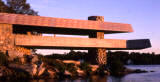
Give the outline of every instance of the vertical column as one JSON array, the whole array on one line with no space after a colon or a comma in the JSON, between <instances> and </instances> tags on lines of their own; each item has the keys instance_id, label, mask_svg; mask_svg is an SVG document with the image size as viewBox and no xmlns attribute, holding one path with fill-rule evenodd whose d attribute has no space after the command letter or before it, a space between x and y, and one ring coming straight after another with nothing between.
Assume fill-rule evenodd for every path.
<instances>
[{"instance_id":1,"label":"vertical column","mask_svg":"<svg viewBox=\"0 0 160 82\"><path fill-rule=\"evenodd\" d=\"M14 42L14 38L12 34L12 25L10 24L0 24L0 51L6 53L6 51L8 51L12 49L13 49Z\"/></svg>"},{"instance_id":2,"label":"vertical column","mask_svg":"<svg viewBox=\"0 0 160 82\"><path fill-rule=\"evenodd\" d=\"M90 63L95 64L103 65L107 64L107 60L106 49L102 48L96 48L92 49L89 49L88 52L88 58L87 58ZM89 34L89 38L95 38L100 39L104 39L104 32L93 32ZM92 20L97 21L104 22L104 17L102 16L92 16L88 17L88 20Z\"/></svg>"},{"instance_id":3,"label":"vertical column","mask_svg":"<svg viewBox=\"0 0 160 82\"><path fill-rule=\"evenodd\" d=\"M17 57L22 57L24 55L32 53L31 52L30 50L22 47L19 47L15 46L14 42L15 40L15 35L13 33L13 25L9 24L0 24L0 52L6 53L9 57L10 61L11 60Z\"/></svg>"}]
</instances>

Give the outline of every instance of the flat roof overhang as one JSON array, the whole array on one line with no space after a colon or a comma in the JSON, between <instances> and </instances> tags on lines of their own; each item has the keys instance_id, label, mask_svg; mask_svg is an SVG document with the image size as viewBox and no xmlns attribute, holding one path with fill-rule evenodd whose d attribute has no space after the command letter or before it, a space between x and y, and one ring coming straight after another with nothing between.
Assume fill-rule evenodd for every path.
<instances>
[{"instance_id":1,"label":"flat roof overhang","mask_svg":"<svg viewBox=\"0 0 160 82\"><path fill-rule=\"evenodd\" d=\"M151 47L150 40L146 39L136 40L126 40L110 39L104 39L88 38L77 38L63 37L59 37L43 36L35 36L19 35L15 35L15 45L17 46L21 46L29 48L42 49L78 49L83 50L95 48L105 48L109 50L126 50L139 49L143 49Z\"/></svg>"},{"instance_id":2,"label":"flat roof overhang","mask_svg":"<svg viewBox=\"0 0 160 82\"><path fill-rule=\"evenodd\" d=\"M38 16L24 15L16 14L0 13L0 23L12 24L15 27L19 28L23 28L23 27L27 29L36 29L40 28L47 29L44 31L49 32L49 30L58 30L54 32L61 33L67 34L65 33L73 34L80 33L78 34L85 35L91 32L96 31L104 32L105 34L112 33L122 33L133 32L133 30L130 24L117 23L109 22L102 22L98 21L84 20L68 19L60 18L46 17ZM82 32L77 32L80 31Z\"/></svg>"}]
</instances>

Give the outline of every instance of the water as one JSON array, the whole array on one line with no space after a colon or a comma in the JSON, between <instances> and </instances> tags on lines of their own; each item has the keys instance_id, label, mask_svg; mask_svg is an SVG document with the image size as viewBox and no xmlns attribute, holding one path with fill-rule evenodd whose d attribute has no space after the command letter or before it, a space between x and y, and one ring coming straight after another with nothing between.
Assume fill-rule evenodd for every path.
<instances>
[{"instance_id":1,"label":"water","mask_svg":"<svg viewBox=\"0 0 160 82\"><path fill-rule=\"evenodd\" d=\"M123 77L118 77L108 76L102 77L98 76L94 76L90 78L86 79L79 79L71 81L72 80L65 80L61 82L160 82L160 65L130 65L125 67L133 69L139 69L149 71L148 73L139 73L129 74ZM156 71L154 72L149 72L151 71Z\"/></svg>"},{"instance_id":2,"label":"water","mask_svg":"<svg viewBox=\"0 0 160 82\"><path fill-rule=\"evenodd\" d=\"M140 69L148 71L156 71L154 72L143 73L137 74L130 74L123 77L122 77L120 81L111 81L111 80L107 82L160 82L160 65L132 65L128 66L125 66L132 69Z\"/></svg>"},{"instance_id":3,"label":"water","mask_svg":"<svg viewBox=\"0 0 160 82\"><path fill-rule=\"evenodd\" d=\"M41 80L32 80L29 82L160 82L160 65L130 65L125 67L133 69L139 69L149 71L154 71L156 72L141 73L139 73L129 74L123 77L119 77L107 76L102 77L100 76L93 76L89 78L83 79L70 80L70 79L61 80L57 81L53 79ZM21 80L20 82L22 82Z\"/></svg>"}]
</instances>

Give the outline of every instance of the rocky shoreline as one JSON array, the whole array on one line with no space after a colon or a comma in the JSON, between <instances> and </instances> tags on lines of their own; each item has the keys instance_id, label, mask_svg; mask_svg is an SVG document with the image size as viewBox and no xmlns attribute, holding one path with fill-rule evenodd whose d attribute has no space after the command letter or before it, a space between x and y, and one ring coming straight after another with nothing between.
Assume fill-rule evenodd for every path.
<instances>
[{"instance_id":1,"label":"rocky shoreline","mask_svg":"<svg viewBox=\"0 0 160 82\"><path fill-rule=\"evenodd\" d=\"M92 70L95 70L88 73L84 70L82 70L79 68L78 67L77 72L74 73L68 70L65 70L64 73L61 73L61 70L55 69L54 69L51 67L44 67L43 68L44 64L41 64L37 69L35 65L26 65L28 64L22 65L14 64L10 64L9 67L4 66L0 66L0 79L2 80L19 79L61 79L70 78L74 79L79 78L83 78L88 77L94 75L110 75L110 72L105 70L103 70L103 73L100 73L100 71L98 71L98 67L96 70L96 68L92 68ZM123 73L122 71L118 76L121 76L132 73L146 73L147 71L137 69L137 70L126 69ZM14 76L16 77L13 77Z\"/></svg>"},{"instance_id":2,"label":"rocky shoreline","mask_svg":"<svg viewBox=\"0 0 160 82\"><path fill-rule=\"evenodd\" d=\"M85 62L76 61L72 60L63 60L48 58L43 57L36 55L28 55L30 56L25 56L20 58L16 58L13 60L11 60L7 61L7 64L1 65L0 66L0 79L2 80L19 79L56 79L73 78L71 79L78 78L82 78L89 77L95 75L115 75L113 74L112 74L112 70L110 70L105 66L91 65ZM147 72L147 71L136 69L138 70L126 69L128 68L123 68L123 70L117 73L116 72L117 76L121 76L132 73L143 73Z\"/></svg>"}]
</instances>

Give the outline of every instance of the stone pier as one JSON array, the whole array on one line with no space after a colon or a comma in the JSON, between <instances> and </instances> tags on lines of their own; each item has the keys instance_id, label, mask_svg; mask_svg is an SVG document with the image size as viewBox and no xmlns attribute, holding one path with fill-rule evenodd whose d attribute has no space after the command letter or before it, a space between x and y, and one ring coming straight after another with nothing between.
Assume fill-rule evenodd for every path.
<instances>
[{"instance_id":1,"label":"stone pier","mask_svg":"<svg viewBox=\"0 0 160 82\"><path fill-rule=\"evenodd\" d=\"M89 49L88 51L88 55L89 55L87 59L88 59L90 63L95 64L103 65L107 64L107 58L106 49L104 48L92 48L94 49ZM89 33L89 38L104 39L104 32L100 32L96 31L98 32L94 32L90 34ZM91 20L100 22L104 22L104 17L102 16L92 16L88 17L88 20ZM95 58L90 58L91 56Z\"/></svg>"}]
</instances>

